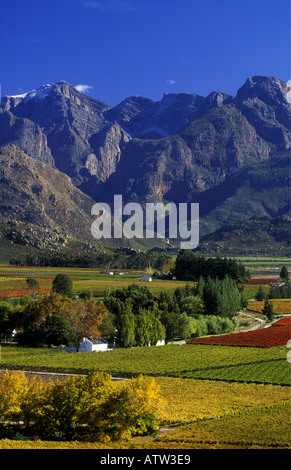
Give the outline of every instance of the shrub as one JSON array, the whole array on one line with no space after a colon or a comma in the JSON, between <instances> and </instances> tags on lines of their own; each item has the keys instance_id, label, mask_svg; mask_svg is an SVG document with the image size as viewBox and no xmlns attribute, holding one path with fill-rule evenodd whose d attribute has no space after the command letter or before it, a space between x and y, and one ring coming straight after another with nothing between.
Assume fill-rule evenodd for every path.
<instances>
[{"instance_id":1,"label":"shrub","mask_svg":"<svg viewBox=\"0 0 291 470\"><path fill-rule=\"evenodd\" d=\"M229 333L233 331L235 327L234 323L231 319L218 316L208 315L201 315L194 321L196 330L191 336L194 337L198 337L210 335L218 335L224 333Z\"/></svg>"}]
</instances>

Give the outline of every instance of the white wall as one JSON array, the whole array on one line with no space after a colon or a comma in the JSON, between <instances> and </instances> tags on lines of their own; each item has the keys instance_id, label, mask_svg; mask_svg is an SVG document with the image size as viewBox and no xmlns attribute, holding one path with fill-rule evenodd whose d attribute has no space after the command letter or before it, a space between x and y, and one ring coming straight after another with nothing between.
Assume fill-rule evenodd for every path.
<instances>
[{"instance_id":1,"label":"white wall","mask_svg":"<svg viewBox=\"0 0 291 470\"><path fill-rule=\"evenodd\" d=\"M83 352L100 351L105 351L108 349L108 345L107 343L93 344L88 340L84 338L80 345L79 350L79 352Z\"/></svg>"}]
</instances>

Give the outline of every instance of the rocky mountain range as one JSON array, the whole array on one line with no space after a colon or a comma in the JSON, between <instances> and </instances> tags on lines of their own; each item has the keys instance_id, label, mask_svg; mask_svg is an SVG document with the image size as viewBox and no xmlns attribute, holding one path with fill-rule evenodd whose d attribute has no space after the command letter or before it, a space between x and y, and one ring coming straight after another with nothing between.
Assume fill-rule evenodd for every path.
<instances>
[{"instance_id":1,"label":"rocky mountain range","mask_svg":"<svg viewBox=\"0 0 291 470\"><path fill-rule=\"evenodd\" d=\"M254 217L272 218L290 214L290 188L291 106L287 99L288 83L273 77L254 76L247 79L235 96L215 91L204 97L194 94L165 94L159 102L140 96L132 96L113 107L79 92L69 83L62 81L19 95L3 97L0 102L0 144L2 148L0 165L1 187L0 213L4 219L14 217L42 224L49 218L60 227L66 218L61 214L61 220L55 220L62 212L61 198L57 200L58 213L49 197L57 192L48 190L46 202L42 201L43 191L31 190L30 198L24 198L20 208L11 204L20 184L45 187L47 180L60 178L64 187L75 188L62 195L64 208L76 193L74 203L89 220L92 201L113 203L113 194L122 194L124 202L200 202L200 233L202 237L237 221ZM76 231L66 225L64 232L76 235ZM24 161L30 172L25 183ZM80 227L83 231L83 216L80 216Z\"/></svg>"}]
</instances>

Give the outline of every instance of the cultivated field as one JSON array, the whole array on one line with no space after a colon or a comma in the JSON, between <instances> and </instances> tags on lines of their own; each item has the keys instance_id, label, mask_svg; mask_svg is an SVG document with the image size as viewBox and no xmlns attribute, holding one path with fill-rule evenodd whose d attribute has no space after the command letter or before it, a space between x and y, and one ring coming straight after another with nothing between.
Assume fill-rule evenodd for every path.
<instances>
[{"instance_id":1,"label":"cultivated field","mask_svg":"<svg viewBox=\"0 0 291 470\"><path fill-rule=\"evenodd\" d=\"M246 333L233 333L239 341L241 334L250 339L249 344L227 345L227 335L212 338L207 344L169 344L165 346L121 349L98 353L67 353L61 350L24 348L2 344L0 369L85 374L94 369L108 371L112 376L127 379L141 374L155 377L160 387L160 392L167 402L167 416L162 424L162 430L157 437L139 437L127 442L104 444L99 443L23 441L3 439L0 443L2 449L30 448L101 449L125 448L150 449L290 449L290 422L291 400L290 388L291 366L287 361L286 339L290 333L289 320L283 319L276 325ZM143 271L124 271L122 275L107 275L96 269L39 268L0 266L0 297L5 298L31 295L25 281L26 277L36 277L43 291L50 291L53 278L60 272L69 274L73 281L75 291L90 290L95 297L102 297L106 292L135 283L145 285L156 294L164 290L172 294L177 286L184 286L186 282L156 280L152 282L140 282ZM262 318L260 306L253 303L259 284L268 292L270 280L278 277L282 264L287 264L287 260L269 260L247 259L246 263L260 283L253 282L245 287L245 296L249 301L249 314ZM289 303L276 301L277 312L285 315L291 312ZM277 345L272 341L284 330L288 335ZM261 336L265 342L264 346L254 342ZM45 380L50 380L57 376L44 375ZM117 388L121 382L114 381ZM266 339L268 329L270 337Z\"/></svg>"},{"instance_id":2,"label":"cultivated field","mask_svg":"<svg viewBox=\"0 0 291 470\"><path fill-rule=\"evenodd\" d=\"M97 269L67 268L41 268L0 266L0 298L4 298L19 297L31 294L31 290L27 288L26 278L33 277L38 280L40 287L40 294L49 292L52 286L52 282L55 276L60 273L69 275L73 282L74 289L77 293L85 290L91 292L94 297L102 297L106 292L109 293L115 289L126 287L134 283L140 285L144 285L150 288L155 295L164 290L170 294L179 286L185 286L186 283L181 281L152 280L153 282L141 281L141 277L145 275L144 271L132 270L121 271L123 270L113 271L117 274L111 275L105 274L106 270Z\"/></svg>"},{"instance_id":3,"label":"cultivated field","mask_svg":"<svg viewBox=\"0 0 291 470\"><path fill-rule=\"evenodd\" d=\"M132 377L141 373L154 376L160 387L160 393L166 400L166 418L161 426L168 429L168 433L161 433L155 438L136 438L128 442L107 444L35 442L0 441L0 448L182 448L290 448L290 435L289 431L291 402L290 389L290 366L286 359L287 347L258 348L250 347L235 347L204 345L168 345L161 347L125 349L100 353L67 353L56 350L21 348L6 346L2 347L1 356L2 368L32 370L56 370L60 372L85 373L92 369L100 369L109 371L115 376ZM54 375L44 375L45 380L51 380ZM117 381L116 386L122 383Z\"/></svg>"},{"instance_id":4,"label":"cultivated field","mask_svg":"<svg viewBox=\"0 0 291 470\"><path fill-rule=\"evenodd\" d=\"M0 265L0 299L6 298L26 296L30 295L31 291L27 287L25 279L32 276L38 280L40 287L39 294L47 293L51 290L53 278L59 273L68 274L72 279L75 291L78 292L86 290L91 292L94 297L102 297L106 291L108 293L115 289L125 287L134 283L147 286L154 294L158 295L162 290L171 295L178 286L183 287L186 283L183 281L155 280L148 282L141 281L141 277L145 275L144 271L134 270L110 270L116 274L112 275L105 274L106 269L80 268L27 267ZM282 265L290 266L290 259L286 258L245 258L241 260L251 272L252 278L249 284L245 286L244 294L247 300L253 299L258 289L258 284L262 284L263 290L267 292L269 288L270 282L276 280L279 276Z\"/></svg>"}]
</instances>

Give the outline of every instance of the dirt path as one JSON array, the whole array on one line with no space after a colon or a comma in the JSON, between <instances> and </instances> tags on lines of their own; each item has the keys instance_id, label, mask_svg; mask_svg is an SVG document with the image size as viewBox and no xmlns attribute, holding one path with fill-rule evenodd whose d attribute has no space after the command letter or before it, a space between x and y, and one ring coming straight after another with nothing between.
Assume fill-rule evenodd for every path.
<instances>
[{"instance_id":1,"label":"dirt path","mask_svg":"<svg viewBox=\"0 0 291 470\"><path fill-rule=\"evenodd\" d=\"M266 320L264 319L258 318L260 317L255 316L255 314L244 312L246 311L240 311L242 312L238 312L241 314L259 322L259 324L254 326L249 329L243 331L250 331L254 330L259 329L265 326L266 322Z\"/></svg>"},{"instance_id":2,"label":"dirt path","mask_svg":"<svg viewBox=\"0 0 291 470\"><path fill-rule=\"evenodd\" d=\"M27 375L37 375L42 376L42 378L47 380L47 381L51 380L56 379L66 380L68 377L73 376L82 376L86 377L86 374L66 373L51 372L41 371L27 370L15 369L15 370L23 372ZM116 377L112 377L110 378L114 381L129 380L128 378ZM7 370L12 371L14 370L12 369L0 369L0 375L7 371Z\"/></svg>"}]
</instances>

